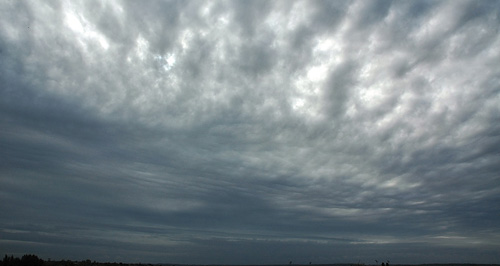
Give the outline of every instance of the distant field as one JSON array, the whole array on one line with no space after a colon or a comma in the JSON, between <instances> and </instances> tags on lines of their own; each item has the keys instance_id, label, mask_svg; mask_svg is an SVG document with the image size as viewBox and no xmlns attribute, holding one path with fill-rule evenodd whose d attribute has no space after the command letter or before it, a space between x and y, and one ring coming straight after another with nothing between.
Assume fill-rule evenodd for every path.
<instances>
[{"instance_id":1,"label":"distant field","mask_svg":"<svg viewBox=\"0 0 500 266\"><path fill-rule=\"evenodd\" d=\"M153 264L147 263L134 263L112 262L97 262L89 259L80 261L64 260L44 260L35 255L27 254L20 258L6 255L0 262L0 266L380 266L381 264L346 263L322 264L314 264L310 263L304 264L294 264L290 263L286 264L236 264L232 265L228 264L184 264L162 263L157 263ZM442 263L438 264L390 264L390 266L496 266L500 266L500 264L485 264L463 263Z\"/></svg>"}]
</instances>

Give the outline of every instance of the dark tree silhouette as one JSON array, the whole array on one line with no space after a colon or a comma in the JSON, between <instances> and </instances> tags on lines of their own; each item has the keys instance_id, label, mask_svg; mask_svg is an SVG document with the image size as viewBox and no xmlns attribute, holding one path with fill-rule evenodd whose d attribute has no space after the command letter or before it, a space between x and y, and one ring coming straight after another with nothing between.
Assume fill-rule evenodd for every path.
<instances>
[{"instance_id":1,"label":"dark tree silhouette","mask_svg":"<svg viewBox=\"0 0 500 266\"><path fill-rule=\"evenodd\" d=\"M36 256L37 255L28 254L30 255L23 255L23 257L21 259L21 266L42 266L44 265L44 261Z\"/></svg>"},{"instance_id":2,"label":"dark tree silhouette","mask_svg":"<svg viewBox=\"0 0 500 266\"><path fill-rule=\"evenodd\" d=\"M35 255L29 254L25 254L27 255L23 255L21 259L17 258L13 258L15 257L13 255L9 256L5 255L1 263L0 262L0 266L42 266L44 265L44 261Z\"/></svg>"}]
</instances>

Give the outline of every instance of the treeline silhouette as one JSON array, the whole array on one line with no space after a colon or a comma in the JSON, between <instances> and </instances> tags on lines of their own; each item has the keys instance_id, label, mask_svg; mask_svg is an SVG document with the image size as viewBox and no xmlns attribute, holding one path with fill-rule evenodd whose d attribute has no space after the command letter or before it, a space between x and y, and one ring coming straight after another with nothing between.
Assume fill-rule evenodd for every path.
<instances>
[{"instance_id":1,"label":"treeline silhouette","mask_svg":"<svg viewBox=\"0 0 500 266\"><path fill-rule=\"evenodd\" d=\"M0 262L0 266L215 266L213 265L173 264L153 264L137 263L129 264L131 263L103 262L90 261L89 259L80 261L62 260L58 261L49 259L45 261L37 256L32 254L25 254L21 258L5 255L4 258ZM500 266L500 264L482 264L460 263L450 263L446 264L420 264L416 265L400 264L395 264L390 266ZM304 264L294 264L290 261L288 264L274 265L267 265L270 266L343 266L379 266L378 263L374 265L366 265L362 263L352 264L311 264L311 261L308 265ZM384 263L380 266L389 266L389 263ZM243 266L241 265L233 265L236 266ZM224 266L230 266L229 264Z\"/></svg>"},{"instance_id":2,"label":"treeline silhouette","mask_svg":"<svg viewBox=\"0 0 500 266\"><path fill-rule=\"evenodd\" d=\"M5 255L2 261L0 261L0 266L146 266L152 266L152 264L137 264L115 263L117 262L109 263L110 262L103 263L89 260L89 259L81 261L62 260L58 261L50 260L45 261L37 256L32 254L26 254L20 258L12 256Z\"/></svg>"},{"instance_id":3,"label":"treeline silhouette","mask_svg":"<svg viewBox=\"0 0 500 266\"><path fill-rule=\"evenodd\" d=\"M35 255L29 254L25 254L27 255L24 255L20 258L14 257L13 255L9 256L5 255L0 265L1 266L42 266L44 265L44 261Z\"/></svg>"}]
</instances>

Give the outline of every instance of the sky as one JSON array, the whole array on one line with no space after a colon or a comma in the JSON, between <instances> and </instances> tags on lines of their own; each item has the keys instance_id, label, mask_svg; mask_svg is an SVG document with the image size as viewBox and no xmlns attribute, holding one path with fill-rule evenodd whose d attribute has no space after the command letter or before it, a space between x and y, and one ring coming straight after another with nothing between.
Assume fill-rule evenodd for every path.
<instances>
[{"instance_id":1,"label":"sky","mask_svg":"<svg viewBox=\"0 0 500 266\"><path fill-rule=\"evenodd\" d=\"M0 254L35 254L42 258L126 262L206 264L374 263L388 260L392 263L500 263L500 1L65 1L0 1L0 221Z\"/></svg>"}]
</instances>

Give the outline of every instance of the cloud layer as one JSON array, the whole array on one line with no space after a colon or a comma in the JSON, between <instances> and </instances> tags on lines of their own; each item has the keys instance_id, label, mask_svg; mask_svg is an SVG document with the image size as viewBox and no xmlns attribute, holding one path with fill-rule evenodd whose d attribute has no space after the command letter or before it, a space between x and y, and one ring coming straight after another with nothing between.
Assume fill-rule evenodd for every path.
<instances>
[{"instance_id":1,"label":"cloud layer","mask_svg":"<svg viewBox=\"0 0 500 266\"><path fill-rule=\"evenodd\" d=\"M497 263L500 243L500 78L500 4L496 1L459 1L404 2L326 1L63 1L59 2L5 1L0 5L0 158L0 221L0 248L8 253L36 253L44 257L122 261L249 264L254 263L322 263L385 260L402 263L448 262Z\"/></svg>"}]
</instances>

